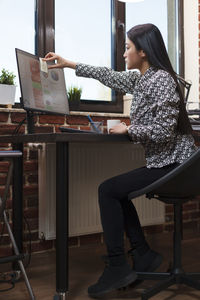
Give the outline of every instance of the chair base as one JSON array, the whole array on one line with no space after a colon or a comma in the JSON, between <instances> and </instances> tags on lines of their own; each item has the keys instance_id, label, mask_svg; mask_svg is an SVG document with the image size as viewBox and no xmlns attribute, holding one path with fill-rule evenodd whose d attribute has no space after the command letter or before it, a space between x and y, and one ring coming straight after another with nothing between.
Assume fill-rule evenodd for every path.
<instances>
[{"instance_id":1,"label":"chair base","mask_svg":"<svg viewBox=\"0 0 200 300\"><path fill-rule=\"evenodd\" d=\"M176 269L169 272L164 273L158 272L137 272L138 278L138 279L145 280L163 280L151 288L147 289L142 293L141 300L146 300L152 297L162 291L175 284L184 284L198 290L200 290L200 282L197 280L200 280L200 273L186 273L181 269Z\"/></svg>"}]
</instances>

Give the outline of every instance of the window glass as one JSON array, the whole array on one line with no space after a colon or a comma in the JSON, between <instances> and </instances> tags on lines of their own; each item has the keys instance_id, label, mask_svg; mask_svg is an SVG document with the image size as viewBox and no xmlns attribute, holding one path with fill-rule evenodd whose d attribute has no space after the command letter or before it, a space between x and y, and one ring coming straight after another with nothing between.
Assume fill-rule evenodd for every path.
<instances>
[{"instance_id":1,"label":"window glass","mask_svg":"<svg viewBox=\"0 0 200 300\"><path fill-rule=\"evenodd\" d=\"M111 7L110 0L55 0L55 52L68 59L76 62L80 62L97 66L104 66L111 67ZM81 99L86 100L104 100L111 101L111 90L101 84L96 80L78 77L75 76L75 70L65 69L65 78L67 87L74 86L82 87L82 94Z\"/></svg>"},{"instance_id":2,"label":"window glass","mask_svg":"<svg viewBox=\"0 0 200 300\"><path fill-rule=\"evenodd\" d=\"M175 70L176 70L176 59L175 55L176 51L175 34L176 34L175 15L175 0L145 0L141 2L131 3L126 3L126 32L132 27L139 24L152 23L156 25L160 30L164 40L166 47L168 50L169 56Z\"/></svg>"},{"instance_id":3,"label":"window glass","mask_svg":"<svg viewBox=\"0 0 200 300\"><path fill-rule=\"evenodd\" d=\"M34 13L34 0L20 0L16 1L10 0L0 0L0 19L1 37L1 41L0 70L3 68L12 72L17 76L15 81L17 85L16 98L16 102L19 102L20 92L19 82L17 74L17 66L15 52L15 48L21 49L34 54L34 40L35 36Z\"/></svg>"}]
</instances>

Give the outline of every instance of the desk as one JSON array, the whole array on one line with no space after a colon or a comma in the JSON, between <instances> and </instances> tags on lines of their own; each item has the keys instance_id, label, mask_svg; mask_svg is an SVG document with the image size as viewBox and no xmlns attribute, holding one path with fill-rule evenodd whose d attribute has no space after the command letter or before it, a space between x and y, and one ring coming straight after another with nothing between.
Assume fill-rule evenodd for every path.
<instances>
[{"instance_id":1,"label":"desk","mask_svg":"<svg viewBox=\"0 0 200 300\"><path fill-rule=\"evenodd\" d=\"M23 143L56 143L56 289L56 293L53 299L56 300L62 300L66 299L66 294L68 291L68 217L68 200L69 166L68 155L69 143L77 142L92 143L96 142L103 143L120 143L118 142L130 143L129 135L107 135L109 134L101 135L97 134L63 133L55 133L47 134L36 134L4 136L0 136L0 143L11 143L14 149L20 149L23 153ZM20 252L22 252L22 234L23 228L22 223L23 217L23 157L21 159L15 162L14 168L13 201L13 232Z\"/></svg>"}]
</instances>

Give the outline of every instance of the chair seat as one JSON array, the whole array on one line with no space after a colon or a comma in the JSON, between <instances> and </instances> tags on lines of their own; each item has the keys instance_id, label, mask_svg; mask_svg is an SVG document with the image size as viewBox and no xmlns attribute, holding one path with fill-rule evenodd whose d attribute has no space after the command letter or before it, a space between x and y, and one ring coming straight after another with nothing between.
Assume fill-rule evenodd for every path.
<instances>
[{"instance_id":1,"label":"chair seat","mask_svg":"<svg viewBox=\"0 0 200 300\"><path fill-rule=\"evenodd\" d=\"M175 199L186 198L191 199L200 194L200 148L194 154L177 167L164 176L157 180L151 184L139 190L129 193L128 198L130 200L145 194L153 196L154 195L159 195L165 198L177 198Z\"/></svg>"}]
</instances>

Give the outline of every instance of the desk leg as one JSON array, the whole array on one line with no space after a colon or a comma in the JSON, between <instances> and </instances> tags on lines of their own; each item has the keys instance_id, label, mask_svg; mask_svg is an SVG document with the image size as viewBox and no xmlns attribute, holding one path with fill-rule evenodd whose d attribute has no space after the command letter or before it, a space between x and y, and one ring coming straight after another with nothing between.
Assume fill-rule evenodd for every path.
<instances>
[{"instance_id":1,"label":"desk leg","mask_svg":"<svg viewBox=\"0 0 200 300\"><path fill-rule=\"evenodd\" d=\"M68 186L69 178L68 174L69 170L69 160L68 155L69 147L67 142L57 142L56 145L56 287L57 295L55 295L54 299L64 300L67 292L68 292Z\"/></svg>"},{"instance_id":2,"label":"desk leg","mask_svg":"<svg viewBox=\"0 0 200 300\"><path fill-rule=\"evenodd\" d=\"M13 201L12 205L13 223L13 234L20 254L21 253L23 252L23 155L22 157L14 159L13 180ZM13 144L13 150L20 150L23 154L23 144L21 143L19 144ZM13 269L15 270L19 270L19 267L17 262L13 263Z\"/></svg>"}]
</instances>

